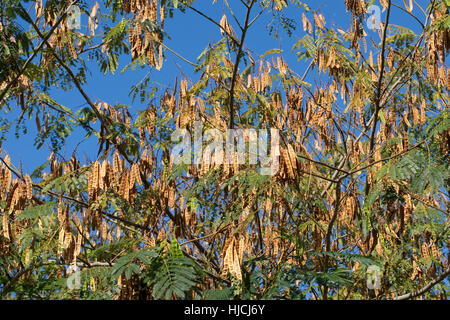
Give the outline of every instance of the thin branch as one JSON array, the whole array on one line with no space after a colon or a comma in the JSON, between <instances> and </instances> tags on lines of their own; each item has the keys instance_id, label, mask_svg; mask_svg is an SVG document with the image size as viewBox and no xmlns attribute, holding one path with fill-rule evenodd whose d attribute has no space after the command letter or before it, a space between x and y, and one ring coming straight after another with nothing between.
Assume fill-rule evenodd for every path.
<instances>
[{"instance_id":1,"label":"thin branch","mask_svg":"<svg viewBox=\"0 0 450 320\"><path fill-rule=\"evenodd\" d=\"M234 126L234 92L238 73L238 69L243 49L243 45L245 40L245 37L249 27L249 23L250 13L255 0L252 0L250 5L248 6L244 25L244 29L242 33L237 53L232 77L231 82L230 94L229 99L229 113L230 111L229 127L231 130Z\"/></svg>"},{"instance_id":2,"label":"thin branch","mask_svg":"<svg viewBox=\"0 0 450 320\"><path fill-rule=\"evenodd\" d=\"M430 290L437 284L447 278L450 274L450 264L444 271L443 273L423 287L417 291L402 295L393 298L393 300L406 300L414 298L422 295Z\"/></svg>"},{"instance_id":3,"label":"thin branch","mask_svg":"<svg viewBox=\"0 0 450 320\"><path fill-rule=\"evenodd\" d=\"M247 8L249 8L249 5L245 2L243 1L245 0L240 0L241 3Z\"/></svg>"}]
</instances>

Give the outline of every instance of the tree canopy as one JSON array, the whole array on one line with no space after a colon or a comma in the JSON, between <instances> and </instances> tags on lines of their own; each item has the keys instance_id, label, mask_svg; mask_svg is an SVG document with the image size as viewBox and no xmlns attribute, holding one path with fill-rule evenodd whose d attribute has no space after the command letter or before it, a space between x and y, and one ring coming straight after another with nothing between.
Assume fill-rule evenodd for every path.
<instances>
[{"instance_id":1,"label":"tree canopy","mask_svg":"<svg viewBox=\"0 0 450 320\"><path fill-rule=\"evenodd\" d=\"M82 0L0 0L0 101L1 115L0 196L0 298L8 299L447 299L450 292L449 175L450 122L448 118L450 77L446 60L450 46L449 1L345 0L348 24L332 24L318 2L291 0L105 0L101 2ZM167 40L177 37L166 30L182 14L209 23L217 39L211 38L207 48L194 48L199 55L195 60L167 46ZM114 75L121 71L132 75L139 70L150 70L145 78L136 77L129 94L143 109L108 97L94 97L85 89L97 86L89 74ZM36 151L27 151L26 156L49 149L47 161L35 168L20 168L4 145L11 132L34 139ZM169 73L174 86L168 87L151 82L151 71L165 72L168 55L183 63L182 75ZM249 47L259 35L251 32L261 18L271 22L264 30L273 42L261 43L264 53ZM80 94L84 103L80 108L61 101L54 89ZM67 151L69 138L97 142L83 157L77 145ZM299 63L293 63L275 43L286 38ZM400 25L392 17L395 11L416 23ZM76 27L80 14L89 21L85 28ZM223 8L221 17L210 13L217 6ZM238 149L227 148L239 142Z\"/></svg>"}]
</instances>

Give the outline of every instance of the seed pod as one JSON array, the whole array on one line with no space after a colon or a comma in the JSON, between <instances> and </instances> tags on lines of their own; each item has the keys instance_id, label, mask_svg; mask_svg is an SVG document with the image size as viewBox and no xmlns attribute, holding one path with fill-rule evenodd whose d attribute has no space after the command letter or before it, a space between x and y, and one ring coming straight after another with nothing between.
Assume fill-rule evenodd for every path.
<instances>
[{"instance_id":1,"label":"seed pod","mask_svg":"<svg viewBox=\"0 0 450 320\"><path fill-rule=\"evenodd\" d=\"M292 164L290 159L288 151L286 148L282 148L281 151L283 162L286 168L289 178L294 179L295 177Z\"/></svg>"},{"instance_id":2,"label":"seed pod","mask_svg":"<svg viewBox=\"0 0 450 320\"><path fill-rule=\"evenodd\" d=\"M440 259L441 261L441 254L436 245L432 240L431 243L431 253L433 258L439 261Z\"/></svg>"},{"instance_id":3,"label":"seed pod","mask_svg":"<svg viewBox=\"0 0 450 320\"><path fill-rule=\"evenodd\" d=\"M412 107L413 124L415 125L420 124L420 114L418 108L415 106Z\"/></svg>"},{"instance_id":4,"label":"seed pod","mask_svg":"<svg viewBox=\"0 0 450 320\"><path fill-rule=\"evenodd\" d=\"M5 168L5 175L3 180L2 181L2 186L1 184L2 192L8 192L9 190L10 185L12 176L11 175L11 171L9 169Z\"/></svg>"},{"instance_id":5,"label":"seed pod","mask_svg":"<svg viewBox=\"0 0 450 320\"><path fill-rule=\"evenodd\" d=\"M288 144L288 152L290 161L292 166L295 171L298 169L297 162L297 155L294 150L294 149L291 144Z\"/></svg>"},{"instance_id":6,"label":"seed pod","mask_svg":"<svg viewBox=\"0 0 450 320\"><path fill-rule=\"evenodd\" d=\"M130 0L122 0L122 8L128 15L130 12Z\"/></svg>"},{"instance_id":7,"label":"seed pod","mask_svg":"<svg viewBox=\"0 0 450 320\"><path fill-rule=\"evenodd\" d=\"M421 125L425 124L426 120L426 103L424 98L422 101L422 102L420 110L420 125Z\"/></svg>"},{"instance_id":8,"label":"seed pod","mask_svg":"<svg viewBox=\"0 0 450 320\"><path fill-rule=\"evenodd\" d=\"M3 235L5 238L10 239L9 234L8 216L8 214L7 212L3 212L2 223Z\"/></svg>"},{"instance_id":9,"label":"seed pod","mask_svg":"<svg viewBox=\"0 0 450 320\"><path fill-rule=\"evenodd\" d=\"M25 176L26 186L26 197L27 199L31 199L32 197L32 184L31 177L28 175Z\"/></svg>"},{"instance_id":10,"label":"seed pod","mask_svg":"<svg viewBox=\"0 0 450 320\"><path fill-rule=\"evenodd\" d=\"M93 180L92 185L95 191L96 191L99 189L100 183L100 174L99 176L100 170L100 163L97 161L93 164L93 169L92 167L93 173Z\"/></svg>"}]
</instances>

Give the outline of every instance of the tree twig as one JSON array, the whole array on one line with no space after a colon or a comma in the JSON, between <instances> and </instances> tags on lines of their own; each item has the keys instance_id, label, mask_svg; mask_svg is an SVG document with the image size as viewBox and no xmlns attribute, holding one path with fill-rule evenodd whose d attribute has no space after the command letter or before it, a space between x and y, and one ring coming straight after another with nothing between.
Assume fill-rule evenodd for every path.
<instances>
[{"instance_id":1,"label":"tree twig","mask_svg":"<svg viewBox=\"0 0 450 320\"><path fill-rule=\"evenodd\" d=\"M384 68L386 61L385 53L386 47L387 29L388 31L389 22L391 7L391 0L388 0L387 14L383 32L382 44L381 55L381 62L380 71L375 99L374 120L372 124L371 133L369 141L369 154L372 160L372 155L375 144L375 136L378 120L378 114L381 107L380 104L382 96L382 87L384 75ZM367 179L365 189L365 195L367 196L369 192L369 182Z\"/></svg>"}]
</instances>

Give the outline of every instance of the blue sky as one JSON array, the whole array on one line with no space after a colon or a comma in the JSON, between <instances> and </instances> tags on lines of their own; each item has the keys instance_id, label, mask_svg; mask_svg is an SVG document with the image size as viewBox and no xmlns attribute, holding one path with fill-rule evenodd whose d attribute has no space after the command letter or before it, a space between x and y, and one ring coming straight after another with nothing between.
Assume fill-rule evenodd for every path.
<instances>
[{"instance_id":1,"label":"blue sky","mask_svg":"<svg viewBox=\"0 0 450 320\"><path fill-rule=\"evenodd\" d=\"M130 105L132 111L146 109L146 103L141 103L137 97L133 104L129 94L132 86L139 81L149 72L151 80L154 84L160 86L161 92L167 87L172 87L176 78L181 79L185 75L195 80L200 74L193 74L193 67L170 52L166 51L164 64L161 71L153 70L148 66L143 69L138 67L135 71L128 70L121 75L120 70L132 60L130 56L122 56L117 73L103 75L95 61L88 62L91 74L83 87L92 100L101 100L113 105L118 103ZM165 32L171 37L164 42L171 49L179 53L192 62L196 62L199 55L208 44L217 42L222 37L218 27L192 11L188 10L184 13L176 9L174 17L165 20ZM272 19L270 13L261 16L248 32L245 43L256 55L260 55L273 48L279 48L283 50L282 54L292 69L302 75L307 65L302 61L298 61L292 49L293 44L305 35L301 22L302 9L291 6L286 15L295 20L297 28L290 38L285 32L280 31L278 40L268 33L267 27ZM2 148L9 153L13 163L17 166L22 166L25 172L32 172L34 168L45 162L49 154L49 148L45 145L38 151L33 145L36 131L33 119L27 121L29 129L27 134L16 139L14 135L14 128L10 129L8 140L4 142ZM319 10L324 16L327 22L327 27L338 26L345 30L349 27L351 20L350 14L346 12L344 1L330 0L326 1L303 1L313 10ZM52 97L60 103L70 108L75 112L86 102L75 88L73 91L51 90ZM219 21L225 9L229 22L239 35L239 31L227 9L219 2L213 5L211 0L195 1L194 6ZM418 23L397 8L393 7L392 12L391 23L407 26L414 30L419 27ZM85 154L92 160L96 157L98 147L94 136L84 142L78 148L78 159L83 159ZM67 145L60 153L70 159L73 149L84 135L81 129L67 139ZM239 20L243 20L243 7L239 0L229 1ZM368 34L374 37L374 41L378 42L379 38L378 33L365 29ZM82 16L81 21L82 25L87 25L87 16ZM9 116L17 118L19 112L14 112ZM424 5L428 1L420 0L418 4ZM385 11L380 20L385 21ZM309 75L315 76L316 69ZM402 1L394 1L401 6ZM254 15L260 10L254 9ZM99 27L96 32L102 32ZM103 4L100 2L102 12Z\"/></svg>"}]
</instances>

